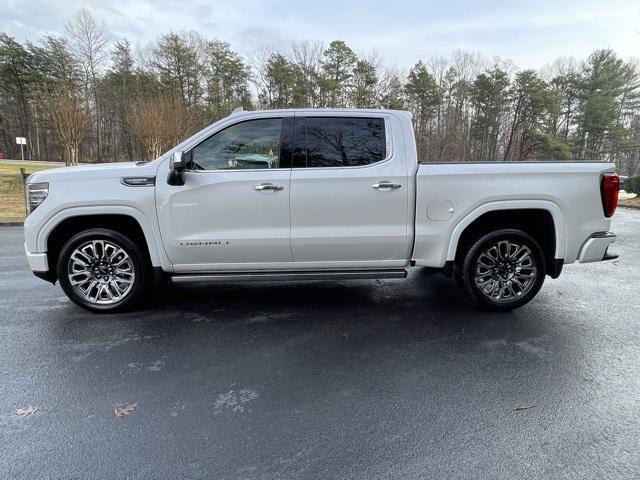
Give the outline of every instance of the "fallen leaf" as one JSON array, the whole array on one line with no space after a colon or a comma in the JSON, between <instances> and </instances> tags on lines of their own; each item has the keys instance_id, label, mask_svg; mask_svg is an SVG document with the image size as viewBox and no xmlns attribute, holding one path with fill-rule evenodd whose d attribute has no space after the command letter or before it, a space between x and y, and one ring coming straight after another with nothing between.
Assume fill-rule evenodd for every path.
<instances>
[{"instance_id":1,"label":"fallen leaf","mask_svg":"<svg viewBox=\"0 0 640 480\"><path fill-rule=\"evenodd\" d=\"M536 405L529 405L528 403L524 402L513 409L513 411L518 411L527 410L534 407Z\"/></svg>"},{"instance_id":2,"label":"fallen leaf","mask_svg":"<svg viewBox=\"0 0 640 480\"><path fill-rule=\"evenodd\" d=\"M122 407L116 407L114 408L114 412L116 416L121 417L129 414L135 411L136 407L137 407L137 403L133 403Z\"/></svg>"},{"instance_id":3,"label":"fallen leaf","mask_svg":"<svg viewBox=\"0 0 640 480\"><path fill-rule=\"evenodd\" d=\"M192 318L192 323L199 323L205 320L205 318L203 317L197 317L193 319Z\"/></svg>"},{"instance_id":4,"label":"fallen leaf","mask_svg":"<svg viewBox=\"0 0 640 480\"><path fill-rule=\"evenodd\" d=\"M19 416L23 417L25 416L29 416L35 413L39 408L36 406L30 405L24 409L21 408L16 410L16 415Z\"/></svg>"}]
</instances>

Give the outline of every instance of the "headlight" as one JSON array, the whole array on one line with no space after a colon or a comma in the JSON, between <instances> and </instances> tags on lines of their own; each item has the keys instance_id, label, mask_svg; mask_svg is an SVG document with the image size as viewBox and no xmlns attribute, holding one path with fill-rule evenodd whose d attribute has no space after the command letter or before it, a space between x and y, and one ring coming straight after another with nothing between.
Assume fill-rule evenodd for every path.
<instances>
[{"instance_id":1,"label":"headlight","mask_svg":"<svg viewBox=\"0 0 640 480\"><path fill-rule=\"evenodd\" d=\"M28 210L29 213L33 212L43 201L47 198L49 190L49 184L46 182L42 182L40 183L35 183L27 184Z\"/></svg>"}]
</instances>

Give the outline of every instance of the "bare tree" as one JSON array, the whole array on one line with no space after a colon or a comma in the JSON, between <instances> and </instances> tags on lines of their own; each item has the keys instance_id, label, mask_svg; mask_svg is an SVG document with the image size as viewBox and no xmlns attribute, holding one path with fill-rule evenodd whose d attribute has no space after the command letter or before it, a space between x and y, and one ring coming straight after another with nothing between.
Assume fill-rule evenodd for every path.
<instances>
[{"instance_id":1,"label":"bare tree","mask_svg":"<svg viewBox=\"0 0 640 480\"><path fill-rule=\"evenodd\" d=\"M66 24L66 29L71 41L72 50L84 68L85 78L85 89L87 93L87 100L92 97L96 114L95 119L97 160L101 162L101 110L99 102L97 84L100 71L108 57L109 51L108 47L111 40L111 35L104 22L97 22L87 9L81 8L72 20Z\"/></svg>"},{"instance_id":2,"label":"bare tree","mask_svg":"<svg viewBox=\"0 0 640 480\"><path fill-rule=\"evenodd\" d=\"M251 70L251 74L249 80L254 86L259 108L266 108L272 100L272 94L266 73L268 60L275 51L269 48L261 48L255 50L249 57L248 61Z\"/></svg>"},{"instance_id":3,"label":"bare tree","mask_svg":"<svg viewBox=\"0 0 640 480\"><path fill-rule=\"evenodd\" d=\"M39 100L46 119L59 144L63 147L65 154L65 165L77 165L78 161L80 145L85 138L91 126L90 113L82 98L67 85L62 84L50 91L45 91L40 94Z\"/></svg>"},{"instance_id":4,"label":"bare tree","mask_svg":"<svg viewBox=\"0 0 640 480\"><path fill-rule=\"evenodd\" d=\"M180 142L190 134L194 128L193 117L189 112L181 98L161 96L153 98L142 98L129 109L127 117L129 126L135 135L145 147L148 159L154 159L160 156L165 149Z\"/></svg>"},{"instance_id":5,"label":"bare tree","mask_svg":"<svg viewBox=\"0 0 640 480\"><path fill-rule=\"evenodd\" d=\"M319 74L320 62L322 57L322 53L325 49L324 45L321 41L311 42L307 40L292 43L291 48L294 60L303 73L303 86L306 96L306 102L308 107L314 107L318 106L317 91L317 81Z\"/></svg>"}]
</instances>

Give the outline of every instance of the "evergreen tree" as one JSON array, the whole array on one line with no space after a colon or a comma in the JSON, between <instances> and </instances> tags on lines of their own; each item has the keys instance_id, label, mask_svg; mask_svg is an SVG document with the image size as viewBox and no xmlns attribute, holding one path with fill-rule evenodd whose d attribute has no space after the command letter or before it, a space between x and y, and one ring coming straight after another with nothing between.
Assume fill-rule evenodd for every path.
<instances>
[{"instance_id":1,"label":"evergreen tree","mask_svg":"<svg viewBox=\"0 0 640 480\"><path fill-rule=\"evenodd\" d=\"M378 82L378 77L375 66L370 62L366 60L358 60L353 70L350 88L348 94L349 105L356 108L373 108L377 106L376 89Z\"/></svg>"},{"instance_id":2,"label":"evergreen tree","mask_svg":"<svg viewBox=\"0 0 640 480\"><path fill-rule=\"evenodd\" d=\"M205 57L204 75L206 86L207 116L209 121L215 121L229 114L234 108L239 107L251 108L251 103L248 85L249 70L243 59L237 53L233 51L228 43L217 40L207 41L204 51Z\"/></svg>"},{"instance_id":3,"label":"evergreen tree","mask_svg":"<svg viewBox=\"0 0 640 480\"><path fill-rule=\"evenodd\" d=\"M184 101L186 106L191 107L196 106L201 94L201 81L203 69L199 59L199 37L194 31L184 34L170 33L162 36L153 50L152 68L156 71L161 84L166 94L171 95L179 95Z\"/></svg>"},{"instance_id":4,"label":"evergreen tree","mask_svg":"<svg viewBox=\"0 0 640 480\"><path fill-rule=\"evenodd\" d=\"M323 73L320 84L325 94L326 106L334 108L346 106L346 84L351 77L357 61L357 56L347 45L344 41L338 40L332 42L327 50L325 50L321 64Z\"/></svg>"},{"instance_id":5,"label":"evergreen tree","mask_svg":"<svg viewBox=\"0 0 640 480\"><path fill-rule=\"evenodd\" d=\"M413 114L414 126L416 133L417 148L421 159L431 160L428 149L433 132L434 121L436 110L442 100L442 93L433 76L428 72L424 63L420 61L410 70L404 90L408 105Z\"/></svg>"},{"instance_id":6,"label":"evergreen tree","mask_svg":"<svg viewBox=\"0 0 640 480\"><path fill-rule=\"evenodd\" d=\"M612 152L627 133L621 121L621 116L623 109L623 100L628 93L638 92L637 73L633 67L622 60L611 50L600 50L591 54L584 67L584 71L580 81L578 95L579 101L577 121L576 153L579 158L597 158L601 152Z\"/></svg>"},{"instance_id":7,"label":"evergreen tree","mask_svg":"<svg viewBox=\"0 0 640 480\"><path fill-rule=\"evenodd\" d=\"M500 129L505 111L507 107L509 79L505 71L495 65L491 70L484 72L477 76L471 88L471 99L475 112L471 125L471 137L474 142L474 160L496 160L498 154Z\"/></svg>"}]
</instances>

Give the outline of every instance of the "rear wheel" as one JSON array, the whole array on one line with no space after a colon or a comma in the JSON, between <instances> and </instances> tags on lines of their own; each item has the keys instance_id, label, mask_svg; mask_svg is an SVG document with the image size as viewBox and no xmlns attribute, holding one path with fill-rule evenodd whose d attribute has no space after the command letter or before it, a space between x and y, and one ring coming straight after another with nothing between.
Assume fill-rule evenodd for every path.
<instances>
[{"instance_id":1,"label":"rear wheel","mask_svg":"<svg viewBox=\"0 0 640 480\"><path fill-rule=\"evenodd\" d=\"M127 310L134 306L141 298L151 278L146 257L137 245L127 237L114 230L97 228L80 232L67 241L60 252L57 265L57 271L61 286L68 297L77 304L90 311L107 313Z\"/></svg>"},{"instance_id":2,"label":"rear wheel","mask_svg":"<svg viewBox=\"0 0 640 480\"><path fill-rule=\"evenodd\" d=\"M519 307L527 303L538 293L545 279L546 269L543 252L537 242L528 233L514 229L502 229L487 234L478 239L468 250L461 267L459 279L463 289L478 306L494 310L505 311Z\"/></svg>"}]
</instances>

